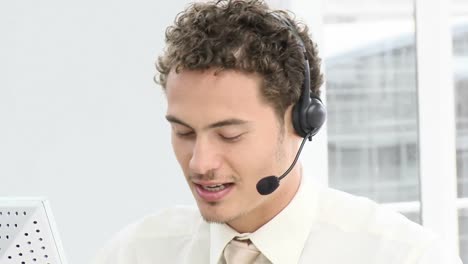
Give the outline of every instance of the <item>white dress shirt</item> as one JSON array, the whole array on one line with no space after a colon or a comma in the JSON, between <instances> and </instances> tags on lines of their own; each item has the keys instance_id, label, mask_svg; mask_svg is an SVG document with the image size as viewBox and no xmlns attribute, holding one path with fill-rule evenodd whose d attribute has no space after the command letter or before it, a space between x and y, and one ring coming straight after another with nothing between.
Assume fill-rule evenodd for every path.
<instances>
[{"instance_id":1,"label":"white dress shirt","mask_svg":"<svg viewBox=\"0 0 468 264\"><path fill-rule=\"evenodd\" d=\"M299 263L330 264L462 264L461 260L448 249L443 244L433 233L397 214L365 198L358 197L329 188L319 187L304 179L297 193L288 206L270 221L253 233L247 234L240 234L225 224L209 224L202 219L197 208L179 207L167 210L155 215L149 216L123 230L101 250L93 264L154 264L158 263L171 264L185 263L202 264L223 264L223 249L236 236L250 239L264 257L262 263L285 264Z\"/></svg>"}]
</instances>

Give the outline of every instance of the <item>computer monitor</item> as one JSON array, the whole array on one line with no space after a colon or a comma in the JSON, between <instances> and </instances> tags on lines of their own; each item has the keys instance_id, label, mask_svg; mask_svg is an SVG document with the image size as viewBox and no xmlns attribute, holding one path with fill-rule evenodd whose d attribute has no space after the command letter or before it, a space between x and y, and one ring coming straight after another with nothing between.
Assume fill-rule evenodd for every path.
<instances>
[{"instance_id":1,"label":"computer monitor","mask_svg":"<svg viewBox=\"0 0 468 264\"><path fill-rule=\"evenodd\" d=\"M62 246L55 224L49 204L44 198L4 198L0 197L0 264L66 264Z\"/></svg>"}]
</instances>

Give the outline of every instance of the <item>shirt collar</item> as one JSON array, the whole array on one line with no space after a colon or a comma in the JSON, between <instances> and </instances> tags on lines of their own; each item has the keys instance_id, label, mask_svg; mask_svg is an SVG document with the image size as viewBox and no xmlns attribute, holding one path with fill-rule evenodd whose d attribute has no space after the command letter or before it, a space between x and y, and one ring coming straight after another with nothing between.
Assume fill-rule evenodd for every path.
<instances>
[{"instance_id":1,"label":"shirt collar","mask_svg":"<svg viewBox=\"0 0 468 264\"><path fill-rule=\"evenodd\" d=\"M225 247L234 237L240 234L226 224L221 224L211 223L210 226L210 264L215 264L219 263L222 253Z\"/></svg>"},{"instance_id":2,"label":"shirt collar","mask_svg":"<svg viewBox=\"0 0 468 264\"><path fill-rule=\"evenodd\" d=\"M279 264L298 263L304 246L312 227L317 205L317 197L318 193L313 183L309 183L307 179L303 175L299 190L286 208L285 208L271 220L256 231L248 235L250 239L266 258L267 258L274 264ZM240 234L225 224L210 224L210 264L217 264L227 243L237 236L245 236L245 234Z\"/></svg>"}]
</instances>

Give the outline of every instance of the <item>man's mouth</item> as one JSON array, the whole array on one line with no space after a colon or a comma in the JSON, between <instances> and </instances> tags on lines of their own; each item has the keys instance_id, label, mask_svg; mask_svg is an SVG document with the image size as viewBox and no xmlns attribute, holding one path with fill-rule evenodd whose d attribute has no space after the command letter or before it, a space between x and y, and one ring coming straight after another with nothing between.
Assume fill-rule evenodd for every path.
<instances>
[{"instance_id":1,"label":"man's mouth","mask_svg":"<svg viewBox=\"0 0 468 264\"><path fill-rule=\"evenodd\" d=\"M205 185L201 185L201 187L205 190L212 192L217 192L223 190L233 184L231 183L227 183L225 184L220 184L207 186Z\"/></svg>"},{"instance_id":2,"label":"man's mouth","mask_svg":"<svg viewBox=\"0 0 468 264\"><path fill-rule=\"evenodd\" d=\"M234 183L212 183L214 184L206 183L203 184L195 183L195 188L197 193L199 197L208 202L212 202L221 200L222 199L233 189Z\"/></svg>"}]
</instances>

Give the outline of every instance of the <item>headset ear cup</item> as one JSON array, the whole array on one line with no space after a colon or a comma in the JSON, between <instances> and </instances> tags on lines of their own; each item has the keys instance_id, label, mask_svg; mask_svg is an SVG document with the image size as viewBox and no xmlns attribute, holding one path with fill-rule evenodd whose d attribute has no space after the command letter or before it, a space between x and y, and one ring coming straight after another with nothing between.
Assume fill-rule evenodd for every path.
<instances>
[{"instance_id":1,"label":"headset ear cup","mask_svg":"<svg viewBox=\"0 0 468 264\"><path fill-rule=\"evenodd\" d=\"M309 105L307 107L305 120L306 124L305 130L307 130L307 134L311 132L311 136L314 136L320 129L324 123L326 119L326 109L322 102L318 97L312 96L311 95L311 100Z\"/></svg>"},{"instance_id":2,"label":"headset ear cup","mask_svg":"<svg viewBox=\"0 0 468 264\"><path fill-rule=\"evenodd\" d=\"M317 133L324 123L326 119L326 108L318 97L311 96L311 100L309 104L305 106L305 107L301 105L301 100L293 106L292 115L293 126L297 134L302 137L306 137L310 132L312 137Z\"/></svg>"}]
</instances>

